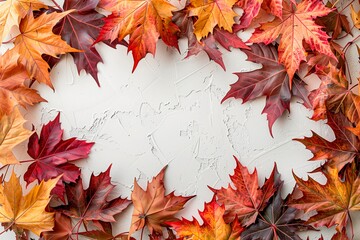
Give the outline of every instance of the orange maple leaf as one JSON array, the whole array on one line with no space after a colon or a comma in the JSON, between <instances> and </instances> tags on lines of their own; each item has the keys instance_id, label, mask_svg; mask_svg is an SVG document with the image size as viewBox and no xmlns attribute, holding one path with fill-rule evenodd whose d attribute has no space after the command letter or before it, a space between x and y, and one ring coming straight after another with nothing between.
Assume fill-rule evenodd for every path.
<instances>
[{"instance_id":1,"label":"orange maple leaf","mask_svg":"<svg viewBox=\"0 0 360 240\"><path fill-rule=\"evenodd\" d=\"M236 0L212 0L208 1L198 0L191 0L188 8L189 12L189 16L197 16L198 18L194 25L194 34L199 42L203 37L206 37L209 33L213 33L213 29L217 26L226 30L232 33L232 27L235 23L234 18L238 16L232 9L233 5L238 1Z\"/></svg>"},{"instance_id":2,"label":"orange maple leaf","mask_svg":"<svg viewBox=\"0 0 360 240\"><path fill-rule=\"evenodd\" d=\"M179 220L174 217L174 215L183 208L184 204L194 196L185 197L179 196L175 196L174 191L165 196L164 180L164 175L166 167L164 167L159 173L147 186L146 191L144 191L134 180L134 189L131 195L131 199L133 203L134 207L129 235L130 236L136 231L147 226L151 234L156 233L162 235L162 226L167 226L166 222Z\"/></svg>"},{"instance_id":3,"label":"orange maple leaf","mask_svg":"<svg viewBox=\"0 0 360 240\"><path fill-rule=\"evenodd\" d=\"M0 222L4 224L6 228L26 229L31 231L40 237L41 232L52 230L54 223L54 213L45 212L45 209L50 200L50 192L55 186L60 177L44 182L44 181L30 190L27 195L23 196L22 189L19 180L13 172L9 181L0 185Z\"/></svg>"},{"instance_id":4,"label":"orange maple leaf","mask_svg":"<svg viewBox=\"0 0 360 240\"><path fill-rule=\"evenodd\" d=\"M292 3L290 4L285 1L283 3L283 8L282 19L277 17L271 22L263 24L255 32L252 36L249 41L255 43L265 42L265 44L269 44L276 40L281 34L281 38L279 46L279 61L285 65L290 78L290 85L296 71L299 67L301 61L305 61L307 53L303 46L303 40L310 46L312 50L326 55L336 59L331 49L327 39L329 38L325 32L321 30L321 27L316 24L313 19L317 17L324 16L331 12L332 10L324 6L320 0L305 0L296 5Z\"/></svg>"},{"instance_id":5,"label":"orange maple leaf","mask_svg":"<svg viewBox=\"0 0 360 240\"><path fill-rule=\"evenodd\" d=\"M290 206L309 212L315 210L317 213L310 218L306 223L312 223L315 227L322 226L330 227L336 225L337 232L341 232L345 228L350 217L350 211L360 211L360 180L358 172L355 167L355 163L346 168L343 180L339 176L339 171L335 168L328 168L324 173L327 180L325 185L319 183L310 177L307 181L303 180L294 174L297 185L297 189L301 191L303 195L300 199L292 199L290 202Z\"/></svg>"},{"instance_id":6,"label":"orange maple leaf","mask_svg":"<svg viewBox=\"0 0 360 240\"><path fill-rule=\"evenodd\" d=\"M223 217L225 210L224 205L220 206L216 201L214 196L211 202L205 204L204 211L199 213L203 221L203 225L200 225L196 218L191 221L183 218L181 221L174 222L170 222L169 225L174 228L178 236L185 239L205 239L228 240L232 240L239 239L240 233L244 230L236 218L232 224L233 225L228 224L224 221Z\"/></svg>"},{"instance_id":7,"label":"orange maple leaf","mask_svg":"<svg viewBox=\"0 0 360 240\"><path fill-rule=\"evenodd\" d=\"M31 78L35 78L39 82L44 83L51 87L52 85L50 78L49 67L48 63L42 58L42 54L46 54L55 57L60 54L64 54L68 52L78 52L80 51L71 47L57 35L53 34L52 29L56 23L71 11L66 11L68 12L45 14L45 13L36 18L35 19L32 12L23 19L20 24L20 33L14 41L15 47L11 49L9 54L19 54L18 62L24 66Z\"/></svg>"},{"instance_id":8,"label":"orange maple leaf","mask_svg":"<svg viewBox=\"0 0 360 240\"><path fill-rule=\"evenodd\" d=\"M19 54L10 54L9 55L7 51L3 56L0 56L0 115L6 114L10 115L16 105L20 105L26 108L26 104L31 105L44 101L45 101L37 92L36 90L28 88L24 84L25 80L30 79L24 67L17 63L17 59L19 58Z\"/></svg>"},{"instance_id":9,"label":"orange maple leaf","mask_svg":"<svg viewBox=\"0 0 360 240\"><path fill-rule=\"evenodd\" d=\"M112 42L116 39L122 41L128 34L130 37L129 42L128 51L132 51L134 62L133 71L135 70L140 60L145 57L147 53L155 54L157 42L160 36L166 45L173 47L178 48L177 36L176 33L180 30L172 21L173 11L178 9L165 0L120 0L114 1L102 0L98 6L112 12L112 14L105 18L105 23L95 43L108 39Z\"/></svg>"},{"instance_id":10,"label":"orange maple leaf","mask_svg":"<svg viewBox=\"0 0 360 240\"><path fill-rule=\"evenodd\" d=\"M0 163L4 165L11 164L17 164L18 162L12 152L12 148L29 138L32 132L24 128L23 125L25 121L17 108L15 108L10 115L6 115L0 116Z\"/></svg>"},{"instance_id":11,"label":"orange maple leaf","mask_svg":"<svg viewBox=\"0 0 360 240\"><path fill-rule=\"evenodd\" d=\"M38 0L8 0L10 1L1 2L0 9L0 46L2 43L3 39L9 35L11 30L13 26L19 27L20 20L25 17L29 10L38 10L42 8L46 8L48 7Z\"/></svg>"}]
</instances>

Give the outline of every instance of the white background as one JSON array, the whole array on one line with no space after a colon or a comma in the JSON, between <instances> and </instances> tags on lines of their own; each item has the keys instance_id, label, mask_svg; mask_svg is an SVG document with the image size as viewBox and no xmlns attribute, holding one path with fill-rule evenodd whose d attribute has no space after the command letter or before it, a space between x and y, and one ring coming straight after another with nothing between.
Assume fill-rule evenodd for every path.
<instances>
[{"instance_id":1,"label":"white background","mask_svg":"<svg viewBox=\"0 0 360 240\"><path fill-rule=\"evenodd\" d=\"M212 199L212 193L207 186L218 188L228 185L235 164L233 154L251 170L257 168L261 185L270 174L275 161L284 182L284 197L293 189L295 181L292 176L292 171L302 177L306 177L308 172L320 165L320 161L307 161L312 155L303 145L291 139L311 135L310 129L329 139L334 139L333 133L324 122L314 122L309 119L312 113L294 99L291 104L291 114L286 114L273 125L274 139L270 135L265 115L261 115L265 102L265 97L242 105L240 100L229 99L220 105L220 101L229 89L229 85L238 79L232 72L250 71L261 66L246 61L246 55L237 49L230 52L222 51L227 72L214 62L210 62L204 53L186 59L186 40L180 40L181 54L159 42L155 59L150 55L140 62L135 72L131 73L133 62L131 54L127 54L127 49L121 45L115 50L99 43L97 47L104 61L99 67L100 89L91 77L83 72L79 76L71 56L64 56L61 61L52 71L51 77L55 88L55 92L43 85L35 86L48 102L29 108L25 115L30 129L32 123L39 132L42 125L53 119L60 111L62 126L65 131L65 137L76 137L95 142L90 158L76 162L81 166L86 184L91 173L98 174L112 164L111 174L113 183L117 185L116 192L124 197L130 197L134 178L143 186L166 165L165 185L168 193L174 190L176 194L198 196L189 202L179 215L189 219L193 216L199 219L197 209L203 210L203 203ZM129 230L132 206L126 212L119 217L114 229L116 233ZM16 148L16 155L20 160L29 158L25 153L26 143ZM355 55L348 62L357 64L356 48L351 48ZM320 232L308 232L312 239L318 239ZM329 239L334 230L323 232L325 239ZM360 223L360 214L354 216L354 226ZM23 174L26 166L16 168L17 174ZM12 234L0 235L0 239L9 239ZM313 176L324 183L324 179L318 174ZM310 84L315 86L318 82L310 80ZM360 238L360 230L355 238Z\"/></svg>"}]
</instances>

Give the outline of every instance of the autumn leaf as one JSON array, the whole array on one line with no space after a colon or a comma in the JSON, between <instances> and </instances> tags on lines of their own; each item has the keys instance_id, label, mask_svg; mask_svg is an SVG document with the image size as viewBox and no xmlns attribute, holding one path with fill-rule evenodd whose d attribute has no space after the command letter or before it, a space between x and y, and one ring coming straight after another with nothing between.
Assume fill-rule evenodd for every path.
<instances>
[{"instance_id":1,"label":"autumn leaf","mask_svg":"<svg viewBox=\"0 0 360 240\"><path fill-rule=\"evenodd\" d=\"M183 10L175 13L173 19L175 23L179 26L181 36L188 38L188 51L185 59L193 55L196 55L204 51L208 56L212 60L221 66L224 70L226 69L222 58L222 54L218 47L218 43L227 50L230 51L230 48L234 48L249 49L249 48L235 33L231 33L225 30L222 30L217 27L214 28L213 34L209 34L206 38L204 38L199 42L194 34L193 18L189 17L189 12L187 8Z\"/></svg>"},{"instance_id":2,"label":"autumn leaf","mask_svg":"<svg viewBox=\"0 0 360 240\"><path fill-rule=\"evenodd\" d=\"M70 162L81 159L87 158L94 143L88 143L85 141L72 138L66 140L62 140L63 136L63 130L61 129L60 118L60 112L54 120L43 126L40 136L40 138L36 132L30 137L28 145L28 155L34 159L25 161L28 162L32 162L24 175L24 179L28 184L36 180L41 181L50 179L62 175L61 179L51 193L57 195L60 199L64 201L64 182L75 182L80 175L80 168Z\"/></svg>"},{"instance_id":3,"label":"autumn leaf","mask_svg":"<svg viewBox=\"0 0 360 240\"><path fill-rule=\"evenodd\" d=\"M329 65L328 67L322 68L318 68L317 74L322 81L318 89L313 90L309 95L309 99L312 103L314 111L312 118L313 120L326 119L326 114L328 110L333 112L337 112L341 111L352 123L356 123L360 121L360 98L357 94L353 93L351 89L344 73L338 69L333 66Z\"/></svg>"},{"instance_id":4,"label":"autumn leaf","mask_svg":"<svg viewBox=\"0 0 360 240\"><path fill-rule=\"evenodd\" d=\"M298 218L300 217L299 210L287 206L287 197L284 201L281 196L282 183L276 193L271 200L263 212L260 213L261 217L258 217L257 221L244 231L241 235L241 240L251 240L255 239L260 240L301 240L301 238L295 233L299 231L312 230L316 230L310 226L306 224Z\"/></svg>"},{"instance_id":5,"label":"autumn leaf","mask_svg":"<svg viewBox=\"0 0 360 240\"><path fill-rule=\"evenodd\" d=\"M224 218L226 222L231 222L236 216L240 219L243 226L248 226L255 222L259 212L263 210L269 200L274 194L281 183L281 181L275 165L270 177L270 178L265 181L264 185L260 188L256 169L250 174L247 168L240 163L235 156L236 166L234 170L234 174L230 176L232 182L234 187L230 185L226 188L216 189L210 188L215 194L219 203L225 205L225 214Z\"/></svg>"},{"instance_id":6,"label":"autumn leaf","mask_svg":"<svg viewBox=\"0 0 360 240\"><path fill-rule=\"evenodd\" d=\"M294 80L293 88L290 91L289 82L289 77L283 65L278 62L277 50L273 45L253 44L250 50L243 50L248 56L248 61L251 61L262 64L262 68L249 72L234 73L238 76L238 81L231 85L231 88L222 100L222 102L231 97L243 99L243 103L266 95L266 104L262 112L267 114L268 123L271 136L272 134L272 127L274 123L286 110L290 111L290 103L292 96L297 96L303 100L305 106L310 107L309 101L307 97L308 93L305 87L305 83L296 76Z\"/></svg>"},{"instance_id":7,"label":"autumn leaf","mask_svg":"<svg viewBox=\"0 0 360 240\"><path fill-rule=\"evenodd\" d=\"M133 71L135 70L140 60L145 57L148 52L155 56L157 40L158 42L159 36L168 46L178 48L177 32L179 31L178 27L173 23L171 19L176 8L167 1L163 0L117 0L115 1L101 0L99 6L100 7L113 13L104 19L105 23L98 38L95 43L105 40L109 40L112 42L116 40L121 41L127 36L130 36L128 48L128 51L132 51L134 62Z\"/></svg>"},{"instance_id":8,"label":"autumn leaf","mask_svg":"<svg viewBox=\"0 0 360 240\"><path fill-rule=\"evenodd\" d=\"M29 88L25 85L25 81L29 79L29 77L26 71L22 66L17 63L17 59L19 58L19 54L10 54L7 51L4 55L0 56L0 116L4 114L10 115L13 110L15 106L19 105L23 107L45 101L38 93L37 91Z\"/></svg>"},{"instance_id":9,"label":"autumn leaf","mask_svg":"<svg viewBox=\"0 0 360 240\"><path fill-rule=\"evenodd\" d=\"M50 193L52 189L56 184L60 177L45 182L43 181L38 185L33 187L25 196L23 196L22 189L19 180L13 172L9 181L0 185L0 222L4 224L6 228L16 228L29 230L39 236L41 232L51 230L54 225L54 214L44 211L50 200Z\"/></svg>"},{"instance_id":10,"label":"autumn leaf","mask_svg":"<svg viewBox=\"0 0 360 240\"><path fill-rule=\"evenodd\" d=\"M241 8L244 12L240 19L240 24L236 25L236 29L244 29L248 28L254 18L258 16L260 12L261 7L262 8L273 15L278 17L281 18L282 16L283 3L282 5L283 0L241 0L237 1L236 6Z\"/></svg>"},{"instance_id":11,"label":"autumn leaf","mask_svg":"<svg viewBox=\"0 0 360 240\"><path fill-rule=\"evenodd\" d=\"M327 15L316 19L315 22L320 25L325 26L325 29L327 33L333 33L332 35L332 39L337 39L341 33L343 31L347 33L351 33L351 29L346 15L342 14L341 10L340 13L336 7L335 9ZM333 4L329 1L326 3L326 7L327 7L331 9L333 8Z\"/></svg>"},{"instance_id":12,"label":"autumn leaf","mask_svg":"<svg viewBox=\"0 0 360 240\"><path fill-rule=\"evenodd\" d=\"M100 0L79 1L71 0L65 0L63 6L63 11L71 10L75 10L66 15L54 28L53 31L56 34L61 35L62 39L66 41L71 46L84 52L73 52L71 53L74 58L74 61L77 67L79 74L83 69L93 77L99 86L98 71L97 64L103 60L93 45L100 32L101 28L105 22L101 19L106 17L95 10Z\"/></svg>"},{"instance_id":13,"label":"autumn leaf","mask_svg":"<svg viewBox=\"0 0 360 240\"><path fill-rule=\"evenodd\" d=\"M54 223L54 227L52 231L48 231L42 232L41 236L46 240L58 240L71 239L72 231L73 226L72 226L71 222L71 218L59 212L55 212L54 218L55 222Z\"/></svg>"},{"instance_id":14,"label":"autumn leaf","mask_svg":"<svg viewBox=\"0 0 360 240\"><path fill-rule=\"evenodd\" d=\"M97 176L91 175L89 186L85 191L81 177L77 179L76 183L65 184L65 186L68 205L57 208L58 211L78 221L77 226L82 225L87 226L90 221L97 222L97 221L110 222L115 222L114 215L121 213L130 203L130 201L121 197L113 198L114 190L115 185L111 183L110 173L111 165L106 171L101 173Z\"/></svg>"},{"instance_id":15,"label":"autumn leaf","mask_svg":"<svg viewBox=\"0 0 360 240\"><path fill-rule=\"evenodd\" d=\"M353 162L355 158L359 155L359 148L360 150L359 139L348 129L352 127L352 125L346 118L342 113L335 113L328 112L328 121L327 123L331 128L334 132L335 136L335 140L331 142L323 138L314 132L312 132L312 137L306 137L302 139L293 139L300 142L306 146L314 155L310 160L322 160L327 159L325 166L339 169L340 170L347 164Z\"/></svg>"},{"instance_id":16,"label":"autumn leaf","mask_svg":"<svg viewBox=\"0 0 360 240\"><path fill-rule=\"evenodd\" d=\"M346 168L343 175L343 180L339 176L339 171L335 168L327 168L327 170L323 172L327 180L326 184L320 184L312 178L310 176L307 181L303 180L294 174L297 185L297 189L301 191L303 195L301 198L291 200L290 206L303 210L307 213L316 210L316 214L309 218L306 222L312 224L316 227L323 226L330 227L336 225L336 229L339 233L345 228L349 220L351 211L356 211L360 210L360 179L354 164L352 164Z\"/></svg>"},{"instance_id":17,"label":"autumn leaf","mask_svg":"<svg viewBox=\"0 0 360 240\"><path fill-rule=\"evenodd\" d=\"M305 0L295 6L294 4L290 4L285 1L283 3L283 12L282 19L277 17L271 22L263 24L253 34L249 41L255 43L262 43L269 44L276 40L280 35L279 54L279 62L284 64L290 79L290 88L291 86L291 82L301 62L306 60L306 52L302 44L303 40L308 44L309 44L312 50L326 55L335 58L328 42L328 37L325 32L321 30L321 27L316 24L313 19L329 14L332 10L325 7L320 0Z\"/></svg>"},{"instance_id":18,"label":"autumn leaf","mask_svg":"<svg viewBox=\"0 0 360 240\"><path fill-rule=\"evenodd\" d=\"M217 26L221 29L223 29L229 32L232 32L232 27L235 23L234 18L238 15L233 11L232 7L238 0L212 0L208 1L198 0L192 0L187 8L189 12L189 16L194 16L198 17L194 25L194 33L198 41L205 37L207 37L209 33L213 33L213 29Z\"/></svg>"},{"instance_id":19,"label":"autumn leaf","mask_svg":"<svg viewBox=\"0 0 360 240\"><path fill-rule=\"evenodd\" d=\"M5 38L10 34L12 27L19 27L20 20L26 16L30 10L38 10L42 8L48 8L41 1L35 0L8 0L0 3L0 46Z\"/></svg>"},{"instance_id":20,"label":"autumn leaf","mask_svg":"<svg viewBox=\"0 0 360 240\"><path fill-rule=\"evenodd\" d=\"M171 222L168 223L176 232L179 237L186 239L205 239L228 240L232 240L239 239L240 233L244 230L237 221L237 219L233 222L232 226L224 221L223 216L225 211L225 207L218 204L216 201L214 196L210 203L205 203L204 211L200 212L199 210L199 214L203 222L202 226L194 217L192 221L190 221L184 218L181 221Z\"/></svg>"},{"instance_id":21,"label":"autumn leaf","mask_svg":"<svg viewBox=\"0 0 360 240\"><path fill-rule=\"evenodd\" d=\"M17 108L14 108L10 115L6 115L0 116L0 163L4 165L11 164L15 164L19 163L12 152L12 150L15 146L29 138L32 132L22 127L25 121L20 112Z\"/></svg>"},{"instance_id":22,"label":"autumn leaf","mask_svg":"<svg viewBox=\"0 0 360 240\"><path fill-rule=\"evenodd\" d=\"M185 197L179 196L175 196L174 192L165 195L164 176L166 167L164 167L157 176L153 178L151 182L148 182L146 190L142 189L135 180L134 183L134 189L131 195L131 197L134 207L129 234L130 237L134 232L147 226L151 234L156 233L162 236L162 227L167 226L166 222L174 221L178 220L173 216L183 208L184 204L194 196Z\"/></svg>"},{"instance_id":23,"label":"autumn leaf","mask_svg":"<svg viewBox=\"0 0 360 240\"><path fill-rule=\"evenodd\" d=\"M19 57L18 62L25 67L31 79L34 78L40 83L44 83L51 87L52 85L50 78L49 67L48 63L42 58L42 54L46 54L55 57L60 54L64 54L68 52L79 52L80 50L75 49L66 44L61 38L60 36L53 34L52 29L58 21L71 12L71 11L60 13L52 13L48 14L44 13L35 19L32 12L23 19L20 24L20 33L14 40L15 47L10 50L9 54L20 54Z\"/></svg>"}]
</instances>

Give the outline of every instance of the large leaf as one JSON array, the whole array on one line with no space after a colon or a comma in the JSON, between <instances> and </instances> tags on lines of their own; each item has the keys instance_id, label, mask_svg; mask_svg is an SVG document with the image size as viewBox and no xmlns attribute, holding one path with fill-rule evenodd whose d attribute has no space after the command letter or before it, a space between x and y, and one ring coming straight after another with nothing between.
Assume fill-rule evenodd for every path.
<instances>
[{"instance_id":1,"label":"large leaf","mask_svg":"<svg viewBox=\"0 0 360 240\"><path fill-rule=\"evenodd\" d=\"M339 176L339 171L335 168L328 168L324 173L327 180L326 184L321 184L310 177L307 181L303 180L294 174L298 189L302 192L302 197L298 199L293 199L290 205L306 212L310 212L316 209L316 214L311 217L307 222L312 224L317 227L322 226L330 227L336 225L337 232L341 232L347 225L350 215L349 215L351 211L356 211L360 210L360 179L354 163L345 169L343 180Z\"/></svg>"},{"instance_id":2,"label":"large leaf","mask_svg":"<svg viewBox=\"0 0 360 240\"><path fill-rule=\"evenodd\" d=\"M258 217L256 223L252 225L244 231L241 235L241 240L255 240L253 239L262 240L301 240L301 238L297 235L296 231L315 230L309 225L305 224L302 220L298 219L299 215L299 210L287 206L287 202L281 198L281 185L277 192L271 200L271 202L261 214L260 212L261 217Z\"/></svg>"},{"instance_id":3,"label":"large leaf","mask_svg":"<svg viewBox=\"0 0 360 240\"><path fill-rule=\"evenodd\" d=\"M28 153L34 160L27 160L32 163L28 168L24 175L24 179L28 184L36 180L41 181L50 179L62 175L61 179L52 193L58 195L63 201L64 189L64 182L75 182L80 175L80 169L70 162L81 159L87 158L94 143L88 143L85 141L72 138L66 140L62 140L63 134L63 130L61 129L60 118L60 113L54 120L43 126L40 136L40 138L36 132L30 137L28 145Z\"/></svg>"},{"instance_id":4,"label":"large leaf","mask_svg":"<svg viewBox=\"0 0 360 240\"><path fill-rule=\"evenodd\" d=\"M266 104L262 112L267 114L268 123L270 132L272 136L272 127L274 123L286 110L290 111L290 103L292 96L297 96L301 98L306 106L309 106L308 94L304 82L297 77L294 80L294 86L290 91L289 82L289 77L283 65L278 62L278 57L276 48L271 45L267 46L263 44L253 44L250 50L243 50L248 56L248 60L251 61L262 64L262 68L249 72L234 73L238 76L238 81L231 85L231 88L222 100L222 102L231 97L242 99L244 103L250 100L265 96L266 96Z\"/></svg>"},{"instance_id":5,"label":"large leaf","mask_svg":"<svg viewBox=\"0 0 360 240\"><path fill-rule=\"evenodd\" d=\"M325 165L329 167L335 167L340 170L347 164L353 162L356 157L359 156L359 152L360 146L358 137L353 134L348 128L352 127L352 125L346 118L342 113L334 114L328 111L328 124L334 132L336 138L331 142L323 138L314 132L312 137L306 137L302 139L293 139L300 142L306 146L314 155L310 160L327 160Z\"/></svg>"},{"instance_id":6,"label":"large leaf","mask_svg":"<svg viewBox=\"0 0 360 240\"><path fill-rule=\"evenodd\" d=\"M172 192L165 196L164 177L166 167L164 167L157 176L153 178L151 182L148 183L146 190L143 190L135 180L134 183L134 189L131 195L131 198L134 206L134 210L132 215L131 226L129 232L131 236L134 232L147 226L151 234L155 233L158 235L162 235L162 226L167 226L166 222L178 220L173 216L183 208L184 204L194 196L187 197L177 196Z\"/></svg>"},{"instance_id":7,"label":"large leaf","mask_svg":"<svg viewBox=\"0 0 360 240\"><path fill-rule=\"evenodd\" d=\"M277 17L271 22L263 24L255 32L252 36L249 41L254 43L258 43L262 42L266 44L271 43L281 36L279 47L279 61L284 64L290 79L290 88L291 86L291 82L301 62L306 60L306 56L307 54L303 46L303 41L310 45L312 50L329 56L335 58L328 42L328 37L325 32L321 30L321 27L316 24L313 19L326 15L331 12L331 9L325 7L320 0L305 0L295 6L293 3L290 4L285 1L283 3L283 11L282 18Z\"/></svg>"},{"instance_id":8,"label":"large leaf","mask_svg":"<svg viewBox=\"0 0 360 240\"><path fill-rule=\"evenodd\" d=\"M104 23L102 19L105 16L99 13L95 10L100 0L77 1L75 0L65 0L64 3L63 10L65 11L74 9L75 10L66 15L54 28L54 33L58 34L71 46L84 52L77 52L71 53L73 57L79 73L83 69L93 77L99 86L98 71L97 64L103 60L93 45L100 32L100 30Z\"/></svg>"},{"instance_id":9,"label":"large leaf","mask_svg":"<svg viewBox=\"0 0 360 240\"><path fill-rule=\"evenodd\" d=\"M198 17L194 25L194 33L198 41L205 37L207 37L209 33L213 33L213 29L217 26L232 33L232 27L235 22L234 18L239 15L237 15L232 8L237 1L238 0L212 0L208 1L198 0L191 0L188 8L189 12L189 16L194 16Z\"/></svg>"},{"instance_id":10,"label":"large leaf","mask_svg":"<svg viewBox=\"0 0 360 240\"><path fill-rule=\"evenodd\" d=\"M217 189L209 188L214 192L218 202L225 205L225 217L226 222L231 222L236 217L240 218L242 222L242 225L248 226L253 223L254 223L260 211L262 211L281 183L279 175L275 166L269 179L267 179L261 189L258 183L258 178L256 168L252 174L249 173L247 168L244 166L235 158L236 163L236 167L234 170L234 174L230 176L234 187L230 185L226 188Z\"/></svg>"},{"instance_id":11,"label":"large leaf","mask_svg":"<svg viewBox=\"0 0 360 240\"><path fill-rule=\"evenodd\" d=\"M0 47L5 37L6 38L10 33L13 26L19 27L20 20L26 16L30 10L38 10L42 8L47 8L41 1L35 0L9 0L4 2L0 2Z\"/></svg>"},{"instance_id":12,"label":"large leaf","mask_svg":"<svg viewBox=\"0 0 360 240\"><path fill-rule=\"evenodd\" d=\"M111 199L115 185L111 183L110 173L111 165L105 172L101 173L97 176L91 175L89 186L85 191L83 187L82 179L80 178L74 183L66 184L66 194L68 201L68 205L60 208L59 211L66 215L79 221L77 224L81 225L82 223L86 225L88 221L92 221L115 222L114 215L118 214L124 210L130 203L130 201L119 197Z\"/></svg>"},{"instance_id":13,"label":"large leaf","mask_svg":"<svg viewBox=\"0 0 360 240\"><path fill-rule=\"evenodd\" d=\"M170 221L169 225L174 228L178 236L185 239L205 239L228 240L234 240L239 239L240 233L244 230L237 221L237 219L232 223L232 227L230 224L226 224L223 217L225 211L225 207L219 205L216 201L214 196L210 203L205 203L204 211L200 212L199 210L199 214L203 222L202 226L195 218L191 221L183 218L181 221L171 222Z\"/></svg>"},{"instance_id":14,"label":"large leaf","mask_svg":"<svg viewBox=\"0 0 360 240\"><path fill-rule=\"evenodd\" d=\"M19 54L18 62L24 66L31 78L35 78L39 82L44 83L52 87L52 83L51 83L48 63L42 58L42 54L46 54L55 57L60 54L64 54L68 52L79 52L80 50L75 49L66 44L61 38L60 36L53 34L52 29L58 21L71 12L67 11L62 13L52 13L48 14L44 13L35 19L32 12L23 18L20 24L20 33L14 41L15 47L11 49L9 54Z\"/></svg>"},{"instance_id":15,"label":"large leaf","mask_svg":"<svg viewBox=\"0 0 360 240\"><path fill-rule=\"evenodd\" d=\"M54 225L54 213L50 213L45 210L50 200L50 192L55 186L59 178L53 179L46 182L42 182L38 185L33 187L24 197L22 194L22 188L19 181L14 172L13 172L9 181L0 185L0 222L6 225L5 227L17 228L29 230L38 235L43 231L47 231L52 229Z\"/></svg>"},{"instance_id":16,"label":"large leaf","mask_svg":"<svg viewBox=\"0 0 360 240\"><path fill-rule=\"evenodd\" d=\"M167 1L163 0L119 0L113 1L105 0L101 0L99 7L103 8L113 13L105 18L105 23L96 42L105 40L109 40L112 42L116 40L121 41L127 36L130 35L128 51L132 51L134 61L133 72L140 61L148 53L155 55L156 45L159 37L169 46L178 48L177 33L179 30L177 26L171 21L173 14L171 13L177 9Z\"/></svg>"},{"instance_id":17,"label":"large leaf","mask_svg":"<svg viewBox=\"0 0 360 240\"><path fill-rule=\"evenodd\" d=\"M25 121L20 112L16 107L10 115L6 115L0 116L0 163L4 165L11 164L15 164L19 163L12 152L12 150L15 146L29 138L32 132L22 127Z\"/></svg>"},{"instance_id":18,"label":"large leaf","mask_svg":"<svg viewBox=\"0 0 360 240\"><path fill-rule=\"evenodd\" d=\"M209 58L221 66L225 71L225 66L222 58L222 54L218 47L218 43L227 50L230 51L230 48L234 48L249 49L249 48L235 33L231 33L225 30L220 29L217 27L214 28L213 34L209 34L206 38L204 38L200 41L197 40L194 31L194 17L189 17L189 9L184 9L180 11L175 13L173 19L180 29L181 36L188 38L188 51L186 57L187 58L193 55L197 55L201 52L205 52Z\"/></svg>"},{"instance_id":19,"label":"large leaf","mask_svg":"<svg viewBox=\"0 0 360 240\"><path fill-rule=\"evenodd\" d=\"M37 91L29 88L25 85L25 81L29 79L29 77L24 67L23 67L17 63L17 59L19 58L19 54L10 54L7 51L4 55L0 56L0 115L6 114L9 115L13 110L15 106L20 105L23 107L45 101L38 93Z\"/></svg>"}]
</instances>

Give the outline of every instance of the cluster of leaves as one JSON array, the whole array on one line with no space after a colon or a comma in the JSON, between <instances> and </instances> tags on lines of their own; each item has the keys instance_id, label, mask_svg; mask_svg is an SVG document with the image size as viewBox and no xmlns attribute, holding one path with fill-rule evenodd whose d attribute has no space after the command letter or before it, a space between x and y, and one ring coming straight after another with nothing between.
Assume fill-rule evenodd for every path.
<instances>
[{"instance_id":1,"label":"cluster of leaves","mask_svg":"<svg viewBox=\"0 0 360 240\"><path fill-rule=\"evenodd\" d=\"M180 9L165 0L65 0L62 7L53 0L54 6L49 6L38 0L9 0L0 2L0 44L8 44L8 50L0 56L0 162L7 171L0 181L0 221L6 230L14 230L18 239L28 239L28 230L44 239L72 239L81 236L94 239L131 239L134 232L147 228L152 239L300 239L296 232L323 226L328 227L336 226L337 232L332 239L346 239L354 237L350 212L360 210L359 154L360 150L360 96L352 91L358 85L353 83L346 55L349 49L360 37L354 37L342 47L341 42L360 29L360 13L352 4L356 1L330 1L325 5L319 0L212 0L208 1L190 0ZM168 46L179 50L178 39L182 37L188 38L187 57L204 52L225 70L219 47L227 49L240 48L247 54L249 61L261 64L262 68L246 73L236 73L238 78L224 98L241 98L243 102L266 96L266 104L263 111L267 115L270 132L274 123L290 106L292 95L302 99L304 106L313 110L312 120L326 119L337 139L329 141L314 133L311 137L296 139L314 154L312 160L325 160L324 164L313 171L322 172L328 181L322 185L310 177L306 182L294 174L297 183L292 194L283 199L281 195L282 182L275 166L270 177L259 187L256 169L252 174L236 160L236 167L228 188L212 189L214 196L199 214L204 224L196 220L178 219L174 217L193 196L184 197L165 193L164 183L165 167L143 190L135 180L131 200L114 196L114 186L111 182L110 168L96 176L91 175L88 189L84 189L80 168L72 162L88 157L93 144L73 138L64 140L59 115L42 128L40 135L23 127L25 121L19 108L45 101L31 86L34 81L53 87L49 72L57 63L61 54L71 53L79 72L84 69L99 84L97 64L103 60L95 48L96 43L102 42L112 47L122 43L134 57L134 70L147 53L155 54L157 41L161 39ZM129 232L113 234L111 222L132 203L134 207ZM25 183L34 185L24 197L19 179L13 172L7 181L6 174L9 167L29 163L24 176ZM15 146L28 139L28 160L18 161L12 151ZM312 74L318 76L321 82L318 88L308 92L304 78ZM246 45L237 35L256 23L260 23ZM243 14L239 17L235 8L243 9ZM350 7L350 17L344 14Z\"/></svg>"}]
</instances>

